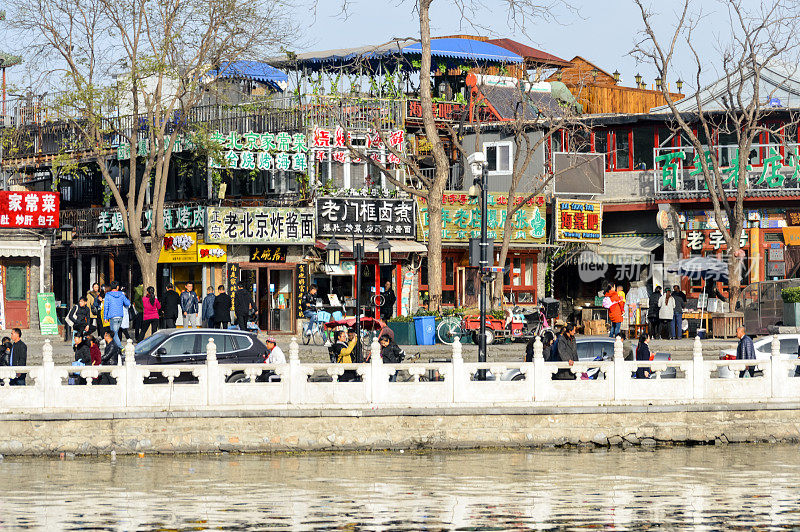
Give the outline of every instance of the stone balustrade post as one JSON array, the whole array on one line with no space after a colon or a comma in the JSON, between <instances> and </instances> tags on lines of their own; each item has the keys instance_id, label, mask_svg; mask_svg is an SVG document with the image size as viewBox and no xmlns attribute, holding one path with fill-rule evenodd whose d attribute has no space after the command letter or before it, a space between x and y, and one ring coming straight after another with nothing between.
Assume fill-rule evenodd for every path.
<instances>
[{"instance_id":1,"label":"stone balustrade post","mask_svg":"<svg viewBox=\"0 0 800 532\"><path fill-rule=\"evenodd\" d=\"M59 406L54 404L55 391L54 387L61 383L56 382L53 355L53 349L50 339L46 338L43 346L42 357L42 364L40 377L35 381L35 385L41 389L42 405L45 407Z\"/></svg>"},{"instance_id":2,"label":"stone balustrade post","mask_svg":"<svg viewBox=\"0 0 800 532\"><path fill-rule=\"evenodd\" d=\"M124 351L124 374L116 381L123 386L121 391L125 399L124 404L129 407L137 404L139 398L143 396L143 386L142 377L136 365L135 350L132 340L128 338Z\"/></svg>"},{"instance_id":3,"label":"stone balustrade post","mask_svg":"<svg viewBox=\"0 0 800 532\"><path fill-rule=\"evenodd\" d=\"M787 366L781 358L780 353L780 346L777 334L773 336L771 344L771 350L769 374L771 380L770 393L771 398L775 398L784 397L788 389L788 371Z\"/></svg>"},{"instance_id":4,"label":"stone balustrade post","mask_svg":"<svg viewBox=\"0 0 800 532\"><path fill-rule=\"evenodd\" d=\"M299 345L296 337L292 337L289 346L289 367L288 376L282 378L282 382L285 382L284 386L288 386L287 396L289 404L301 404L304 400L306 384L308 377L302 369L299 356Z\"/></svg>"},{"instance_id":5,"label":"stone balustrade post","mask_svg":"<svg viewBox=\"0 0 800 532\"><path fill-rule=\"evenodd\" d=\"M221 392L221 374L217 358L217 347L212 337L207 343L206 358L206 374L207 406L218 405L222 403Z\"/></svg>"},{"instance_id":6,"label":"stone balustrade post","mask_svg":"<svg viewBox=\"0 0 800 532\"><path fill-rule=\"evenodd\" d=\"M631 371L624 359L625 355L623 342L620 336L617 336L614 343L613 362L613 394L614 400L619 401L625 399L630 396L629 392L630 378Z\"/></svg>"},{"instance_id":7,"label":"stone balustrade post","mask_svg":"<svg viewBox=\"0 0 800 532\"><path fill-rule=\"evenodd\" d=\"M709 378L709 373L706 368L703 358L701 341L699 336L696 336L694 341L692 362L692 374L693 396L694 399L702 399L704 396L705 381Z\"/></svg>"},{"instance_id":8,"label":"stone balustrade post","mask_svg":"<svg viewBox=\"0 0 800 532\"><path fill-rule=\"evenodd\" d=\"M545 391L551 379L551 375L545 364L543 353L543 344L540 336L536 336L534 343L533 374L531 377L534 387L534 402L543 401L545 398Z\"/></svg>"},{"instance_id":9,"label":"stone balustrade post","mask_svg":"<svg viewBox=\"0 0 800 532\"><path fill-rule=\"evenodd\" d=\"M453 403L457 403L462 402L465 388L464 380L469 380L465 373L464 362L462 354L462 346L458 337L455 337L453 344L453 350L451 362L450 374L445 376L445 380L449 380L452 388L452 399Z\"/></svg>"},{"instance_id":10,"label":"stone balustrade post","mask_svg":"<svg viewBox=\"0 0 800 532\"><path fill-rule=\"evenodd\" d=\"M370 393L371 401L374 405L385 401L386 393L386 388L388 385L388 377L380 353L381 346L375 336L370 346Z\"/></svg>"}]
</instances>

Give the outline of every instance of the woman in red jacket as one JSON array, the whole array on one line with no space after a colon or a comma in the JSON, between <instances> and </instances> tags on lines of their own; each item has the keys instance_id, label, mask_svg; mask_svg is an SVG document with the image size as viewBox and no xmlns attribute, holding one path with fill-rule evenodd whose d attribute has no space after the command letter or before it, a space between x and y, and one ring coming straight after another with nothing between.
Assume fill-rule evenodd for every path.
<instances>
[{"instance_id":1,"label":"woman in red jacket","mask_svg":"<svg viewBox=\"0 0 800 532\"><path fill-rule=\"evenodd\" d=\"M621 327L623 319L624 306L624 302L617 292L614 289L610 284L607 288L605 295L604 304L608 310L609 318L611 322L611 327L609 337L614 338L621 332Z\"/></svg>"}]
</instances>

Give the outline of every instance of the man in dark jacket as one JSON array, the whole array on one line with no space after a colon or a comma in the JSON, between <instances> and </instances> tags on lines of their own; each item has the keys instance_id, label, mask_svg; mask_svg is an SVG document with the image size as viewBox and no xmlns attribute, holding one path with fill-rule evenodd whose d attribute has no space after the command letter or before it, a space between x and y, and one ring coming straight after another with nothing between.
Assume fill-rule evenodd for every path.
<instances>
[{"instance_id":1,"label":"man in dark jacket","mask_svg":"<svg viewBox=\"0 0 800 532\"><path fill-rule=\"evenodd\" d=\"M85 297L81 297L78 302L70 311L67 317L67 322L71 325L74 336L81 335L91 334L94 329L90 323L90 310Z\"/></svg>"},{"instance_id":2,"label":"man in dark jacket","mask_svg":"<svg viewBox=\"0 0 800 532\"><path fill-rule=\"evenodd\" d=\"M405 357L404 351L391 339L387 336L381 336L379 339L379 343L381 347L380 355L384 363L391 364L398 364L402 362ZM397 371L389 377L389 382L396 382L398 373Z\"/></svg>"},{"instance_id":3,"label":"man in dark jacket","mask_svg":"<svg viewBox=\"0 0 800 532\"><path fill-rule=\"evenodd\" d=\"M218 289L218 293L214 299L213 308L214 319L215 325L222 329L227 329L230 322L231 310L232 303L231 298L225 291L224 285L219 285Z\"/></svg>"},{"instance_id":4,"label":"man in dark jacket","mask_svg":"<svg viewBox=\"0 0 800 532\"><path fill-rule=\"evenodd\" d=\"M736 334L739 339L736 354L736 360L756 360L756 355L752 339L745 334L745 328L741 326L737 328ZM755 366L747 366L746 369L740 371L739 377L743 378L746 373L750 373L750 377L754 377Z\"/></svg>"},{"instance_id":5,"label":"man in dark jacket","mask_svg":"<svg viewBox=\"0 0 800 532\"><path fill-rule=\"evenodd\" d=\"M557 345L557 350L558 360L568 362L570 367L573 363L578 360L576 343L575 338L575 326L572 324L567 324L564 328ZM557 373L553 376L553 380L572 380L576 379L576 375L568 368L560 368Z\"/></svg>"},{"instance_id":6,"label":"man in dark jacket","mask_svg":"<svg viewBox=\"0 0 800 532\"><path fill-rule=\"evenodd\" d=\"M682 292L679 285L674 285L672 293L672 297L675 301L674 310L673 326L672 324L673 337L678 339L682 337L683 329L682 330L683 310L686 304L687 300L686 294Z\"/></svg>"},{"instance_id":7,"label":"man in dark jacket","mask_svg":"<svg viewBox=\"0 0 800 532\"><path fill-rule=\"evenodd\" d=\"M123 351L113 341L113 336L110 335L110 332L106 332L105 335L106 346L101 359L101 365L118 365Z\"/></svg>"},{"instance_id":8,"label":"man in dark jacket","mask_svg":"<svg viewBox=\"0 0 800 532\"><path fill-rule=\"evenodd\" d=\"M171 284L167 284L167 290L161 299L164 324L164 328L174 328L178 316L179 296L174 290L174 286Z\"/></svg>"},{"instance_id":9,"label":"man in dark jacket","mask_svg":"<svg viewBox=\"0 0 800 532\"><path fill-rule=\"evenodd\" d=\"M659 301L662 295L660 286L657 286L649 298L649 303L647 317L649 324L649 330L651 338L658 339L658 334L660 326L659 311Z\"/></svg>"},{"instance_id":10,"label":"man in dark jacket","mask_svg":"<svg viewBox=\"0 0 800 532\"><path fill-rule=\"evenodd\" d=\"M237 324L240 330L245 331L247 330L247 324L250 311L253 305L251 294L249 289L240 285L236 291L234 301L234 307Z\"/></svg>"},{"instance_id":11,"label":"man in dark jacket","mask_svg":"<svg viewBox=\"0 0 800 532\"><path fill-rule=\"evenodd\" d=\"M317 310L316 306L317 302L317 293L318 289L316 285L312 284L310 287L308 292L301 297L301 310L304 317L308 319L308 321L303 331L304 335L311 335L317 320Z\"/></svg>"},{"instance_id":12,"label":"man in dark jacket","mask_svg":"<svg viewBox=\"0 0 800 532\"><path fill-rule=\"evenodd\" d=\"M393 313L397 299L394 291L392 287L391 281L386 281L383 294L382 293L383 299L380 309L380 319L386 322L393 316Z\"/></svg>"},{"instance_id":13,"label":"man in dark jacket","mask_svg":"<svg viewBox=\"0 0 800 532\"><path fill-rule=\"evenodd\" d=\"M199 326L198 316L200 308L199 298L192 288L194 288L193 283L190 282L185 284L185 289L180 295L180 305L183 317L183 328L198 328Z\"/></svg>"},{"instance_id":14,"label":"man in dark jacket","mask_svg":"<svg viewBox=\"0 0 800 532\"><path fill-rule=\"evenodd\" d=\"M17 328L13 328L11 335L11 346L8 365L11 366L27 366L27 345L21 340L22 334L21 329ZM15 386L24 386L27 374L23 373L18 373L16 377L10 380L10 385Z\"/></svg>"}]
</instances>

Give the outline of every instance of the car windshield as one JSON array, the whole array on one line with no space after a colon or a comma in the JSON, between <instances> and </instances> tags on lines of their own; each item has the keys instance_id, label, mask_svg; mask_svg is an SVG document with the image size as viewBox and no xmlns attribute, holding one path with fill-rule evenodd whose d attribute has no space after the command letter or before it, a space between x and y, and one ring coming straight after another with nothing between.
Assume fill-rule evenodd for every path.
<instances>
[{"instance_id":1,"label":"car windshield","mask_svg":"<svg viewBox=\"0 0 800 532\"><path fill-rule=\"evenodd\" d=\"M167 334L159 332L157 332L141 342L138 343L135 348L135 354L137 355L147 353L151 351L154 346L163 341Z\"/></svg>"}]
</instances>

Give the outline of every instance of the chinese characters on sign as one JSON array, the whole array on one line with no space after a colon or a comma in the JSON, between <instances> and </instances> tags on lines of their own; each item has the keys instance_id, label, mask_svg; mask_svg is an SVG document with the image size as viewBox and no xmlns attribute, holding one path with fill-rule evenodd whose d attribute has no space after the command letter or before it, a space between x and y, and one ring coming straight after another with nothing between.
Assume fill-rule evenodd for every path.
<instances>
[{"instance_id":1,"label":"chinese characters on sign","mask_svg":"<svg viewBox=\"0 0 800 532\"><path fill-rule=\"evenodd\" d=\"M222 207L206 207L206 242L213 243L246 244L280 243L293 244L314 244L314 215L312 209L308 208L249 207L245 208Z\"/></svg>"},{"instance_id":2,"label":"chinese characters on sign","mask_svg":"<svg viewBox=\"0 0 800 532\"><path fill-rule=\"evenodd\" d=\"M287 246L250 246L250 262L269 263L282 263L286 262L287 250Z\"/></svg>"},{"instance_id":3,"label":"chinese characters on sign","mask_svg":"<svg viewBox=\"0 0 800 532\"><path fill-rule=\"evenodd\" d=\"M400 238L411 239L415 237L416 231L413 199L351 198L324 197L316 199L317 227L319 236L343 236L353 234L379 237L383 234L388 238Z\"/></svg>"},{"instance_id":4,"label":"chinese characters on sign","mask_svg":"<svg viewBox=\"0 0 800 532\"><path fill-rule=\"evenodd\" d=\"M167 231L177 230L200 229L204 228L204 208L200 206L183 206L163 209L164 227ZM109 209L100 212L96 229L97 233L103 234L110 233L124 233L124 221L121 213L116 209ZM152 210L144 212L142 223L142 231L149 231L153 222Z\"/></svg>"},{"instance_id":5,"label":"chinese characters on sign","mask_svg":"<svg viewBox=\"0 0 800 532\"><path fill-rule=\"evenodd\" d=\"M0 227L15 228L59 228L59 219L60 197L59 193L55 192L21 191L0 191Z\"/></svg>"},{"instance_id":6,"label":"chinese characters on sign","mask_svg":"<svg viewBox=\"0 0 800 532\"><path fill-rule=\"evenodd\" d=\"M442 239L446 242L466 242L472 237L480 237L481 214L477 198L472 198L463 192L447 192L443 193L442 220ZM544 243L546 223L544 208L544 197L538 196L527 201L513 216L512 225L511 242L520 243ZM487 219L488 237L497 241L502 240L507 214L508 194L489 192ZM422 222L419 239L427 241L429 223L427 205L425 199L417 198ZM522 203L523 197L515 197L516 204Z\"/></svg>"},{"instance_id":7,"label":"chinese characters on sign","mask_svg":"<svg viewBox=\"0 0 800 532\"><path fill-rule=\"evenodd\" d=\"M685 241L686 245L690 251L701 251L704 249L709 249L718 250L727 248L722 231L718 229L711 231L693 230L687 231ZM747 231L743 229L740 239L739 247L744 248L748 241L748 235Z\"/></svg>"},{"instance_id":8,"label":"chinese characters on sign","mask_svg":"<svg viewBox=\"0 0 800 532\"><path fill-rule=\"evenodd\" d=\"M196 263L198 258L197 241L197 234L193 232L187 233L174 233L165 235L158 261L160 263Z\"/></svg>"},{"instance_id":9,"label":"chinese characters on sign","mask_svg":"<svg viewBox=\"0 0 800 532\"><path fill-rule=\"evenodd\" d=\"M401 162L399 157L387 149L383 141L384 137L388 144L398 152L404 152L406 139L404 130L395 130L383 132L383 138L379 132L368 130L364 136L363 142L354 142L350 133L346 133L342 127L338 127L333 130L315 128L313 133L312 146L316 160L321 162L330 160L341 163L350 162L356 164L365 163L362 159L356 158L352 155L347 147L348 142L368 154L369 158L375 161L381 161L387 164L397 164ZM383 153L385 160L381 158Z\"/></svg>"},{"instance_id":10,"label":"chinese characters on sign","mask_svg":"<svg viewBox=\"0 0 800 532\"><path fill-rule=\"evenodd\" d=\"M307 171L308 165L307 153L308 149L306 135L302 133L281 132L277 133L258 133L250 131L242 134L234 130L226 135L216 131L209 136L211 141L222 146L222 160L210 160L209 165L213 168L221 168L251 170L266 170L273 169L282 170Z\"/></svg>"},{"instance_id":11,"label":"chinese characters on sign","mask_svg":"<svg viewBox=\"0 0 800 532\"><path fill-rule=\"evenodd\" d=\"M296 302L295 306L296 316L299 319L304 318L302 307L302 300L308 289L309 279L309 273L308 264L304 263L298 263L295 268L296 276L295 294Z\"/></svg>"},{"instance_id":12,"label":"chinese characters on sign","mask_svg":"<svg viewBox=\"0 0 800 532\"><path fill-rule=\"evenodd\" d=\"M190 137L182 134L177 134L172 144L172 153L195 150L196 146ZM149 157L151 147L149 139L140 139L137 143L136 148L136 157ZM126 160L130 159L131 153L131 146L128 142L117 144L116 151L117 160ZM170 141L170 135L166 135L161 142L157 142L157 147L167 146Z\"/></svg>"},{"instance_id":13,"label":"chinese characters on sign","mask_svg":"<svg viewBox=\"0 0 800 532\"><path fill-rule=\"evenodd\" d=\"M570 200L562 200L556 199L556 240L566 242L600 243L602 232L602 204L598 202L593 202Z\"/></svg>"}]
</instances>

